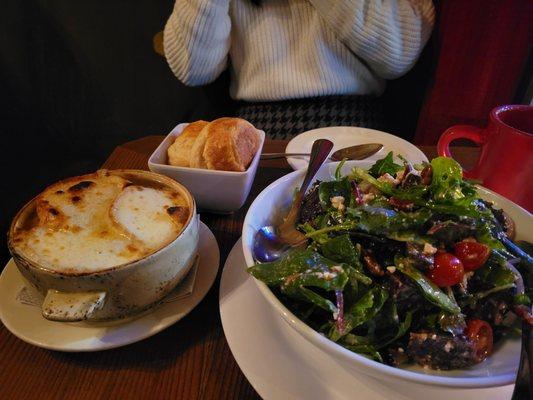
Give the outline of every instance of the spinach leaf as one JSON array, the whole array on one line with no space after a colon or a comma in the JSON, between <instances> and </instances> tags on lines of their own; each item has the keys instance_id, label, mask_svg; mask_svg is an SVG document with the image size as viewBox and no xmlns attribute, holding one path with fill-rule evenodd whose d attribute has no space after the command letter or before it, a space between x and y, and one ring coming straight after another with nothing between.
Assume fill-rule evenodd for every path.
<instances>
[{"instance_id":1,"label":"spinach leaf","mask_svg":"<svg viewBox=\"0 0 533 400\"><path fill-rule=\"evenodd\" d=\"M356 222L349 220L344 221L344 222L318 229L310 232L306 232L305 237L313 239L318 236L324 237L322 235L326 233L332 232L345 231L350 231L356 228Z\"/></svg>"},{"instance_id":2,"label":"spinach leaf","mask_svg":"<svg viewBox=\"0 0 533 400\"><path fill-rule=\"evenodd\" d=\"M316 286L327 290L342 289L348 280L348 277L343 266L336 262L326 258L311 249L295 249L280 259L273 262L257 264L247 270L256 278L271 286Z\"/></svg>"},{"instance_id":3,"label":"spinach leaf","mask_svg":"<svg viewBox=\"0 0 533 400\"><path fill-rule=\"evenodd\" d=\"M394 188L392 184L388 182L380 181L375 178L362 168L355 167L352 171L350 175L349 175L351 179L356 179L368 182L374 186L382 192L389 195L393 195L394 191Z\"/></svg>"},{"instance_id":4,"label":"spinach leaf","mask_svg":"<svg viewBox=\"0 0 533 400\"><path fill-rule=\"evenodd\" d=\"M348 215L357 221L357 229L371 234L387 236L394 232L408 230L418 230L432 215L431 211L423 208L414 212L395 211L391 209L377 207L367 205L357 208L347 208Z\"/></svg>"},{"instance_id":5,"label":"spinach leaf","mask_svg":"<svg viewBox=\"0 0 533 400\"><path fill-rule=\"evenodd\" d=\"M352 334L348 334L338 341L342 346L352 351L370 358L380 362L383 362L381 355L373 344L371 338L367 336L359 336Z\"/></svg>"},{"instance_id":6,"label":"spinach leaf","mask_svg":"<svg viewBox=\"0 0 533 400\"><path fill-rule=\"evenodd\" d=\"M398 329L395 335L391 338L381 342L381 343L376 346L377 349L380 349L392 343L405 335L409 329L411 325L413 313L412 311L408 311L404 320L398 325Z\"/></svg>"},{"instance_id":7,"label":"spinach leaf","mask_svg":"<svg viewBox=\"0 0 533 400\"><path fill-rule=\"evenodd\" d=\"M327 291L342 290L348 281L348 277L341 266L340 266L333 272L328 269L324 264L323 267L313 268L306 270L305 272L287 277L281 286L282 292L289 293L291 288L308 287L317 287Z\"/></svg>"},{"instance_id":8,"label":"spinach leaf","mask_svg":"<svg viewBox=\"0 0 533 400\"><path fill-rule=\"evenodd\" d=\"M485 283L491 284L494 287L513 285L516 279L515 275L510 269L506 267L507 259L497 251L493 250L489 258L484 266L475 271L475 277Z\"/></svg>"},{"instance_id":9,"label":"spinach leaf","mask_svg":"<svg viewBox=\"0 0 533 400\"><path fill-rule=\"evenodd\" d=\"M461 310L459 306L443 292L431 281L410 263L412 262L406 258L400 257L395 257L395 264L398 270L414 281L426 299L433 304L442 309L452 314L457 314L461 312Z\"/></svg>"},{"instance_id":10,"label":"spinach leaf","mask_svg":"<svg viewBox=\"0 0 533 400\"><path fill-rule=\"evenodd\" d=\"M403 166L394 163L393 157L393 153L391 150L384 158L379 160L369 169L369 173L374 177L377 178L386 173L388 173L394 177L395 173L403 169Z\"/></svg>"},{"instance_id":11,"label":"spinach leaf","mask_svg":"<svg viewBox=\"0 0 533 400\"><path fill-rule=\"evenodd\" d=\"M307 222L307 223L299 225L298 228L304 232L306 234L313 234L312 236L312 240L319 244L323 244L328 242L330 240L326 232L322 233L316 234L317 230L310 224L312 223Z\"/></svg>"},{"instance_id":12,"label":"spinach leaf","mask_svg":"<svg viewBox=\"0 0 533 400\"><path fill-rule=\"evenodd\" d=\"M433 187L433 180L429 188L422 185L417 185L407 189L397 189L390 183L377 180L366 171L360 168L354 168L350 176L353 179L357 179L365 181L371 184L386 195L403 200L410 200L414 205L425 208L437 213L461 215L476 217L480 217L480 212L477 208L477 197L468 190L468 197L461 190L462 186L462 181L458 182L454 179L449 180L447 173L442 174L446 176L445 180L441 178L435 180L435 184ZM432 192L434 198L429 200L425 197L428 192ZM458 183L452 186L451 181Z\"/></svg>"},{"instance_id":13,"label":"spinach leaf","mask_svg":"<svg viewBox=\"0 0 533 400\"><path fill-rule=\"evenodd\" d=\"M368 336L361 336L350 333L348 334L347 334L342 338L340 342L344 345L358 346L361 345L371 345L373 340Z\"/></svg>"},{"instance_id":14,"label":"spinach leaf","mask_svg":"<svg viewBox=\"0 0 533 400\"><path fill-rule=\"evenodd\" d=\"M340 196L344 197L346 206L351 204L351 185L348 177L341 178L343 179L333 181L321 182L318 189L320 203L324 210L332 209L331 198L336 196Z\"/></svg>"},{"instance_id":15,"label":"spinach leaf","mask_svg":"<svg viewBox=\"0 0 533 400\"><path fill-rule=\"evenodd\" d=\"M309 287L316 287L326 291L343 290L350 279L345 269L350 267L344 264L337 263L324 257L310 249L302 250L297 249L292 251L282 259L269 263L257 264L248 269L253 276L271 286L279 286L282 293L290 297L311 303L327 311L337 312L336 306L329 300L312 291Z\"/></svg>"},{"instance_id":16,"label":"spinach leaf","mask_svg":"<svg viewBox=\"0 0 533 400\"><path fill-rule=\"evenodd\" d=\"M392 190L392 195L397 199L410 201L418 205L424 205L425 201L424 199L426 195L429 191L429 187L420 183L419 185L415 185L404 188L396 188Z\"/></svg>"},{"instance_id":17,"label":"spinach leaf","mask_svg":"<svg viewBox=\"0 0 533 400\"><path fill-rule=\"evenodd\" d=\"M452 201L466 197L465 196L462 191L462 168L454 159L446 157L438 157L431 160L432 174L432 180L430 188L434 200L441 202Z\"/></svg>"},{"instance_id":18,"label":"spinach leaf","mask_svg":"<svg viewBox=\"0 0 533 400\"><path fill-rule=\"evenodd\" d=\"M354 352L364 356L370 359L383 363L383 359L380 354L373 345L344 345L344 347Z\"/></svg>"},{"instance_id":19,"label":"spinach leaf","mask_svg":"<svg viewBox=\"0 0 533 400\"><path fill-rule=\"evenodd\" d=\"M295 250L290 252L285 256L273 262L267 263L257 264L249 268L248 272L256 278L271 286L282 284L287 277L304 272L309 269L312 265L317 264L314 260L314 252L308 248L304 250Z\"/></svg>"},{"instance_id":20,"label":"spinach leaf","mask_svg":"<svg viewBox=\"0 0 533 400\"><path fill-rule=\"evenodd\" d=\"M344 318L345 325L342 333L338 330L336 325L331 327L329 334L330 340L337 341L342 337L350 332L355 328L374 318L376 316L383 306L388 297L388 293L387 290L379 286L375 286L364 294L359 300L345 311Z\"/></svg>"},{"instance_id":21,"label":"spinach leaf","mask_svg":"<svg viewBox=\"0 0 533 400\"><path fill-rule=\"evenodd\" d=\"M305 301L325 310L333 313L337 312L337 307L330 300L326 299L309 289L305 287L294 284L286 287L282 285L282 293L283 293L290 297L304 301Z\"/></svg>"},{"instance_id":22,"label":"spinach leaf","mask_svg":"<svg viewBox=\"0 0 533 400\"><path fill-rule=\"evenodd\" d=\"M372 283L372 279L363 274L363 266L361 260L361 245L354 245L350 239L349 235L345 234L330 239L321 246L321 251L324 256L329 259L343 264L343 267L349 278L349 281L356 287L358 281L367 286Z\"/></svg>"},{"instance_id":23,"label":"spinach leaf","mask_svg":"<svg viewBox=\"0 0 533 400\"><path fill-rule=\"evenodd\" d=\"M321 245L322 253L325 257L338 262L345 263L352 266L362 272L362 266L360 260L361 255L359 249L351 242L349 235L345 234L330 239Z\"/></svg>"},{"instance_id":24,"label":"spinach leaf","mask_svg":"<svg viewBox=\"0 0 533 400\"><path fill-rule=\"evenodd\" d=\"M351 266L343 264L343 267L348 276L349 280L352 284L354 286L356 286L357 282L361 282L363 285L367 286L371 284L372 283L372 279L364 274L360 271Z\"/></svg>"}]
</instances>

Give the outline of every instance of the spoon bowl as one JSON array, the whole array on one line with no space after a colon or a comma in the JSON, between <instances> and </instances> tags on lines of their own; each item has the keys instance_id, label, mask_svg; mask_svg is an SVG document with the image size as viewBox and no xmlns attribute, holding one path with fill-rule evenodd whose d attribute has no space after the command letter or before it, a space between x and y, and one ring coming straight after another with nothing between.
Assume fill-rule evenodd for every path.
<instances>
[{"instance_id":1,"label":"spoon bowl","mask_svg":"<svg viewBox=\"0 0 533 400\"><path fill-rule=\"evenodd\" d=\"M253 254L254 258L259 262L271 262L276 260L292 248L290 245L281 241L277 235L275 227L271 226L266 226L259 229L254 237Z\"/></svg>"}]
</instances>

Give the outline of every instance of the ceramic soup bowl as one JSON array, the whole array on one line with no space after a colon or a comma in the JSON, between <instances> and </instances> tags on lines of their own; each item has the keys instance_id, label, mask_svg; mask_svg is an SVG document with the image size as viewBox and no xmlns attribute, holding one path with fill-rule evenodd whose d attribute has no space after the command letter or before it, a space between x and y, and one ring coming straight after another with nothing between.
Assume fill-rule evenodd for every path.
<instances>
[{"instance_id":1,"label":"ceramic soup bowl","mask_svg":"<svg viewBox=\"0 0 533 400\"><path fill-rule=\"evenodd\" d=\"M58 321L75 321L86 320L95 321L125 318L155 306L185 277L194 263L197 253L199 234L199 222L193 197L182 185L167 177L146 171L134 170L115 170L109 172L133 181L138 181L166 186L176 191L186 200L189 210L189 214L181 232L169 244L154 252L134 261L93 272L60 272L48 269L21 254L14 246L13 239L15 232L35 211L35 198L27 203L14 218L8 234L8 247L20 272L44 297L42 312L45 318Z\"/></svg>"}]
</instances>

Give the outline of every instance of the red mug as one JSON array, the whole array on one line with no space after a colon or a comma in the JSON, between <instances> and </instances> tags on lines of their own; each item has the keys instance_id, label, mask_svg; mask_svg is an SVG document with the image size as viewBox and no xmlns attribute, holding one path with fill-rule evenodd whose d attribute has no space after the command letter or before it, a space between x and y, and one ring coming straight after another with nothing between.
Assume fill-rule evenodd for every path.
<instances>
[{"instance_id":1,"label":"red mug","mask_svg":"<svg viewBox=\"0 0 533 400\"><path fill-rule=\"evenodd\" d=\"M452 141L462 138L470 140L481 146L481 153L476 166L472 169L462 172L465 177L480 180L483 186L493 190L520 205L530 212L533 208L533 106L521 105L505 105L493 109L490 114L488 127L482 128L466 125L457 125L446 130L441 136L437 145L438 155L452 157L449 146Z\"/></svg>"}]
</instances>

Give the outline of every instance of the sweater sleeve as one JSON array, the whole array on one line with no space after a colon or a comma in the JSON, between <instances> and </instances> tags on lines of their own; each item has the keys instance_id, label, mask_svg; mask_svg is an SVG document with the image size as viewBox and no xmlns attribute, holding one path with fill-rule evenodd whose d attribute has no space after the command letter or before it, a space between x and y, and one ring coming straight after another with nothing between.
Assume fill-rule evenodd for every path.
<instances>
[{"instance_id":1,"label":"sweater sleeve","mask_svg":"<svg viewBox=\"0 0 533 400\"><path fill-rule=\"evenodd\" d=\"M229 0L176 0L173 11L167 22L164 31L164 44L165 56L172 71L180 81L187 85L192 86L202 85L214 81L226 67L230 43L230 34L231 24L228 11L229 7Z\"/></svg>"},{"instance_id":2,"label":"sweater sleeve","mask_svg":"<svg viewBox=\"0 0 533 400\"><path fill-rule=\"evenodd\" d=\"M376 74L385 79L394 79L404 74L414 65L429 37L434 23L434 8L431 0L337 0L333 2L329 0L310 0L317 11L339 38L352 52L365 61Z\"/></svg>"}]
</instances>

